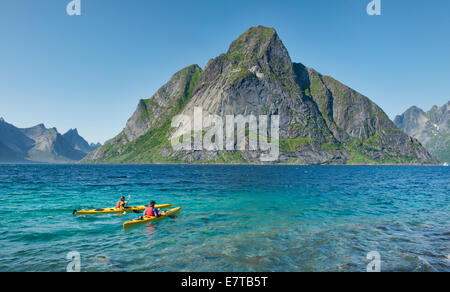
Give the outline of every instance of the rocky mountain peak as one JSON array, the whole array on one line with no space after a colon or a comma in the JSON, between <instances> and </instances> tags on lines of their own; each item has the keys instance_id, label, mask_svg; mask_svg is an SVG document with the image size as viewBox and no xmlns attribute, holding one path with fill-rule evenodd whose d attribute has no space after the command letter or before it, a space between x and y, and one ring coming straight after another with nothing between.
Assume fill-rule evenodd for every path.
<instances>
[{"instance_id":1,"label":"rocky mountain peak","mask_svg":"<svg viewBox=\"0 0 450 292\"><path fill-rule=\"evenodd\" d=\"M84 138L80 136L77 129L75 128L76 129L71 129L64 134L62 135L67 142L75 149L80 151L84 153L88 153L98 148L99 146L95 144L89 144Z\"/></svg>"},{"instance_id":2,"label":"rocky mountain peak","mask_svg":"<svg viewBox=\"0 0 450 292\"><path fill-rule=\"evenodd\" d=\"M72 129L67 133L61 136L56 127L47 129L42 123L30 128L18 128L0 119L0 144L3 148L3 152L0 150L0 162L17 162L24 163L33 162L56 163L69 163L81 160L87 153L96 149L101 145L89 145L78 133L77 129Z\"/></svg>"},{"instance_id":3,"label":"rocky mountain peak","mask_svg":"<svg viewBox=\"0 0 450 292\"><path fill-rule=\"evenodd\" d=\"M419 140L436 158L442 162L450 162L450 137L449 133L450 123L450 110L449 112L450 101L440 107L438 106L434 106L427 112L425 112L421 109L415 106L411 107L404 113L396 117L394 121L399 128L409 135Z\"/></svg>"},{"instance_id":4,"label":"rocky mountain peak","mask_svg":"<svg viewBox=\"0 0 450 292\"><path fill-rule=\"evenodd\" d=\"M71 134L78 135L79 134L77 129L75 128L76 129L71 129L65 134Z\"/></svg>"},{"instance_id":5,"label":"rocky mountain peak","mask_svg":"<svg viewBox=\"0 0 450 292\"><path fill-rule=\"evenodd\" d=\"M232 43L228 51L228 54L236 53L251 54L253 55L258 52L261 52L261 50L266 49L273 42L281 42L275 30L276 29L259 26L250 28L246 31L234 41Z\"/></svg>"},{"instance_id":6,"label":"rocky mountain peak","mask_svg":"<svg viewBox=\"0 0 450 292\"><path fill-rule=\"evenodd\" d=\"M277 33L275 29L262 26L252 27L245 32L232 43L226 55L227 58L232 60L236 65L239 64L243 65L252 71L260 70L261 72L280 74L292 73L292 61L286 48Z\"/></svg>"},{"instance_id":7,"label":"rocky mountain peak","mask_svg":"<svg viewBox=\"0 0 450 292\"><path fill-rule=\"evenodd\" d=\"M178 114L193 117L196 107L202 108L202 115L212 114L223 118L228 115L245 116L279 115L280 158L278 162L297 164L346 164L407 163L431 163L435 162L422 146L395 127L384 112L368 98L330 77L321 74L300 64L293 63L285 46L273 28L259 26L248 29L231 44L227 52L209 61L204 71L195 66L188 67L179 72L150 99L140 101L135 112L122 132L99 149L88 155L84 161L93 162L202 162L235 163L258 162L262 152L242 151L231 153L220 151L174 151L168 142L175 129L171 129L171 118ZM248 136L257 137L258 133L248 131ZM186 134L191 134L188 128Z\"/></svg>"},{"instance_id":8,"label":"rocky mountain peak","mask_svg":"<svg viewBox=\"0 0 450 292\"><path fill-rule=\"evenodd\" d=\"M416 106L411 106L408 110L409 111L418 112L422 112L424 111L420 108Z\"/></svg>"}]
</instances>

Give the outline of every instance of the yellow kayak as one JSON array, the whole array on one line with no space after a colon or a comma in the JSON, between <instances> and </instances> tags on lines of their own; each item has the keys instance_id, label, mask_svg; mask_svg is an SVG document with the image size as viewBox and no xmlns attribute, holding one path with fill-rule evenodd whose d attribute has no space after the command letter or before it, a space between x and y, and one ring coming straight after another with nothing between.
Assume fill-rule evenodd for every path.
<instances>
[{"instance_id":1,"label":"yellow kayak","mask_svg":"<svg viewBox=\"0 0 450 292\"><path fill-rule=\"evenodd\" d=\"M136 225L146 223L155 221L163 219L167 217L178 213L181 211L182 207L178 207L164 212L161 212L162 217L144 217L140 218L130 221L124 223L123 226L125 228Z\"/></svg>"},{"instance_id":2,"label":"yellow kayak","mask_svg":"<svg viewBox=\"0 0 450 292\"><path fill-rule=\"evenodd\" d=\"M133 212L138 212L143 211L148 207L146 206L131 206L125 208L119 209L112 207L114 208L110 208L91 210L86 210L76 211L76 210L72 213L75 215L87 215L108 214L114 213ZM159 209L165 209L169 208L173 206L173 204L165 204L161 205L156 205L155 207Z\"/></svg>"}]
</instances>

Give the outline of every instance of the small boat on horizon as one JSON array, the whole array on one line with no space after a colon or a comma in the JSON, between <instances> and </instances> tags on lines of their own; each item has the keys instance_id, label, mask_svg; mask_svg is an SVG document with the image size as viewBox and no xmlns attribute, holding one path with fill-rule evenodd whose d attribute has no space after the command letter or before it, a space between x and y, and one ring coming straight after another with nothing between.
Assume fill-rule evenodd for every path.
<instances>
[{"instance_id":1,"label":"small boat on horizon","mask_svg":"<svg viewBox=\"0 0 450 292\"><path fill-rule=\"evenodd\" d=\"M442 165L448 167L450 165L447 163L445 163Z\"/></svg>"}]
</instances>

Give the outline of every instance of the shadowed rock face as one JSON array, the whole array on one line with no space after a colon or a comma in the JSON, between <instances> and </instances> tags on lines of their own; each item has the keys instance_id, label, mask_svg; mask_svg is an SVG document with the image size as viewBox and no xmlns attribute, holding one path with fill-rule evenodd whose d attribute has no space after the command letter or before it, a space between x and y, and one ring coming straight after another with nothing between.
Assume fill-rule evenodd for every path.
<instances>
[{"instance_id":1,"label":"shadowed rock face","mask_svg":"<svg viewBox=\"0 0 450 292\"><path fill-rule=\"evenodd\" d=\"M173 151L168 140L174 130L170 128L170 120L176 113L193 117L194 107L203 107L204 115L215 114L224 118L228 115L280 115L280 163L309 164L335 164L418 163L435 163L432 157L419 143L398 129L380 108L366 97L333 79L301 64L292 62L287 50L274 29L260 26L248 30L232 43L227 53L209 61L203 71L196 64L180 71L150 99L140 101L137 109L122 132L102 147L87 156L84 162L113 162L142 163L175 162L234 163L259 163L261 153L252 151L235 152Z\"/></svg>"},{"instance_id":2,"label":"shadowed rock face","mask_svg":"<svg viewBox=\"0 0 450 292\"><path fill-rule=\"evenodd\" d=\"M26 162L26 160L23 155L11 149L4 144L0 141L0 163L22 163Z\"/></svg>"},{"instance_id":3,"label":"shadowed rock face","mask_svg":"<svg viewBox=\"0 0 450 292\"><path fill-rule=\"evenodd\" d=\"M21 132L21 130L10 124L4 121L3 117L0 121L0 141L2 144L2 153L3 153L0 157L0 161L9 162L16 160L23 162L27 156L28 151L33 147L34 141Z\"/></svg>"},{"instance_id":4,"label":"shadowed rock face","mask_svg":"<svg viewBox=\"0 0 450 292\"><path fill-rule=\"evenodd\" d=\"M450 135L449 131L450 125L450 101L441 107L435 106L429 111L425 112L420 108L413 106L401 115L396 117L394 121L399 128L409 135L419 140L432 155L442 162L450 162Z\"/></svg>"}]
</instances>

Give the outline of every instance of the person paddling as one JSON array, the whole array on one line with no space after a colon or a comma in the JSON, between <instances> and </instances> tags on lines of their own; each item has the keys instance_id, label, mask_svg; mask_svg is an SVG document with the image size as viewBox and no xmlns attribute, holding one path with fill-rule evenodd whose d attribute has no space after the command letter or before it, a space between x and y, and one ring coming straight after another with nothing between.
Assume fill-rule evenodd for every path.
<instances>
[{"instance_id":1,"label":"person paddling","mask_svg":"<svg viewBox=\"0 0 450 292\"><path fill-rule=\"evenodd\" d=\"M122 196L119 201L118 201L116 205L116 209L125 209L125 207L128 203L129 202L125 201L125 197L123 196Z\"/></svg>"},{"instance_id":2,"label":"person paddling","mask_svg":"<svg viewBox=\"0 0 450 292\"><path fill-rule=\"evenodd\" d=\"M156 203L155 201L151 201L149 207L147 207L144 213L144 217L161 217L161 214L157 208L155 208Z\"/></svg>"}]
</instances>

